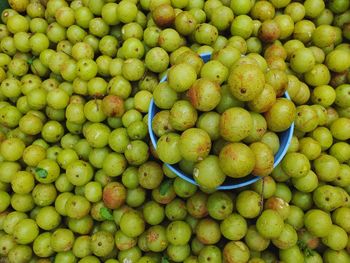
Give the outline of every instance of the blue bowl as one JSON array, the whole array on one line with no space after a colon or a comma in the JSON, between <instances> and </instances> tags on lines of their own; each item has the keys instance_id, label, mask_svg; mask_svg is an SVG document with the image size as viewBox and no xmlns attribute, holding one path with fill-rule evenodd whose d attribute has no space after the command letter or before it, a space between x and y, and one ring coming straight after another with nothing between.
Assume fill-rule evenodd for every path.
<instances>
[{"instance_id":1,"label":"blue bowl","mask_svg":"<svg viewBox=\"0 0 350 263\"><path fill-rule=\"evenodd\" d=\"M291 141L293 134L294 128L294 124L293 122L289 129L285 131L278 134L280 142L280 147L278 151L274 157L274 168L281 162L287 151ZM252 184L262 178L261 177L252 175L247 176L242 178L231 178L227 176L223 184L216 189L220 190L227 190L234 189L246 186ZM153 100L152 100L149 107L148 124L148 128L152 144L155 149L157 148L157 143L158 137L154 133L152 129L152 121L156 113L160 111L160 110L155 104ZM183 179L195 185L198 185L194 179L192 175L186 174L182 171L177 164L174 165L166 164L167 167L178 176ZM204 62L209 61L211 57L211 53L204 53L200 55ZM282 96L290 100L290 98L287 92ZM164 76L160 82L164 82L167 80L167 76Z\"/></svg>"}]
</instances>

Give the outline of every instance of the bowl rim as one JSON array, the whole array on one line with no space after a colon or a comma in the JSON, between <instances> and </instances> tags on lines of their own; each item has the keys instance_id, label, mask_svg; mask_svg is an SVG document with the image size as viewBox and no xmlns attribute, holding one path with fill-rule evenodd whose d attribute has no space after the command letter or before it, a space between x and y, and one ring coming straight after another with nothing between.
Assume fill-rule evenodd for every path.
<instances>
[{"instance_id":1,"label":"bowl rim","mask_svg":"<svg viewBox=\"0 0 350 263\"><path fill-rule=\"evenodd\" d=\"M158 137L154 133L152 127L152 121L154 117L153 112L157 109L159 109L154 102L152 97L148 111L148 130L152 145L156 152ZM294 121L290 127L286 130L281 133L287 133L287 139L284 145L279 146L285 146L274 161L274 168L280 163L287 152L294 133ZM254 183L263 177L257 176L253 176L253 178L249 177L250 179L235 184L231 184L221 185L216 188L216 190L230 190L240 188ZM165 163L160 160L163 163L177 176L194 185L199 186L197 182L192 178L173 165ZM207 56L211 56L212 52L206 52L199 54L202 59ZM165 82L167 79L167 70L165 75L161 79L159 83ZM290 101L291 99L287 91L282 96ZM238 179L244 180L244 177ZM273 156L276 157L276 155L279 151Z\"/></svg>"}]
</instances>

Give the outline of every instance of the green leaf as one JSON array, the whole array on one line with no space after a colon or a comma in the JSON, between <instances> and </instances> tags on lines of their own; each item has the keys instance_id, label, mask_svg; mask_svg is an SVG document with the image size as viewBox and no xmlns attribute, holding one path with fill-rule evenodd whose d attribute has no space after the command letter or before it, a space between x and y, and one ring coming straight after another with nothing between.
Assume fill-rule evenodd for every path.
<instances>
[{"instance_id":1,"label":"green leaf","mask_svg":"<svg viewBox=\"0 0 350 263\"><path fill-rule=\"evenodd\" d=\"M304 253L306 257L309 257L314 255L314 251L308 247L306 243L300 240L298 240L297 244L302 252Z\"/></svg>"},{"instance_id":2,"label":"green leaf","mask_svg":"<svg viewBox=\"0 0 350 263\"><path fill-rule=\"evenodd\" d=\"M304 252L306 256L306 257L310 257L314 255L314 251L311 249L307 247L304 251Z\"/></svg>"},{"instance_id":3,"label":"green leaf","mask_svg":"<svg viewBox=\"0 0 350 263\"><path fill-rule=\"evenodd\" d=\"M162 259L161 263L169 263L169 260L167 256L163 256Z\"/></svg>"},{"instance_id":4,"label":"green leaf","mask_svg":"<svg viewBox=\"0 0 350 263\"><path fill-rule=\"evenodd\" d=\"M172 180L168 179L169 180L165 180L161 185L159 191L161 195L165 195L168 191L170 188L172 184Z\"/></svg>"},{"instance_id":5,"label":"green leaf","mask_svg":"<svg viewBox=\"0 0 350 263\"><path fill-rule=\"evenodd\" d=\"M297 246L298 245L300 249L304 249L305 245L305 244L302 240L298 240L297 242Z\"/></svg>"},{"instance_id":6,"label":"green leaf","mask_svg":"<svg viewBox=\"0 0 350 263\"><path fill-rule=\"evenodd\" d=\"M33 58L29 58L27 61L28 64L31 65L32 65L35 58L36 57L31 57Z\"/></svg>"},{"instance_id":7,"label":"green leaf","mask_svg":"<svg viewBox=\"0 0 350 263\"><path fill-rule=\"evenodd\" d=\"M113 216L111 212L108 208L104 207L101 207L100 209L100 213L101 217L105 220L108 220L112 221L114 220Z\"/></svg>"},{"instance_id":8,"label":"green leaf","mask_svg":"<svg viewBox=\"0 0 350 263\"><path fill-rule=\"evenodd\" d=\"M47 170L43 169L44 168L37 167L35 170L35 174L40 178L46 178L48 174Z\"/></svg>"}]
</instances>

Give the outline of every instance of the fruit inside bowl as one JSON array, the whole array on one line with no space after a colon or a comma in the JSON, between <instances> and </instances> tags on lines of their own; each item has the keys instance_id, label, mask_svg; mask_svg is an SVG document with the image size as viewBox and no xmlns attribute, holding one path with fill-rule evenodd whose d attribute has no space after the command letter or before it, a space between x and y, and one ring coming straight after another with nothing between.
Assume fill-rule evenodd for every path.
<instances>
[{"instance_id":1,"label":"fruit inside bowl","mask_svg":"<svg viewBox=\"0 0 350 263\"><path fill-rule=\"evenodd\" d=\"M231 68L229 73L219 67L214 54L203 52L200 56L203 62L198 73L185 64L180 63L172 67L161 80L150 104L148 120L148 128L152 144L160 158L172 172L186 181L204 188L215 188L221 190L235 189L252 184L264 176L269 174L281 161L287 151L293 135L295 108L286 90L273 92L273 102L269 104L269 86L265 81L264 74L260 67L252 62L251 58L241 56ZM168 90L168 96L164 96Z\"/></svg>"}]
</instances>

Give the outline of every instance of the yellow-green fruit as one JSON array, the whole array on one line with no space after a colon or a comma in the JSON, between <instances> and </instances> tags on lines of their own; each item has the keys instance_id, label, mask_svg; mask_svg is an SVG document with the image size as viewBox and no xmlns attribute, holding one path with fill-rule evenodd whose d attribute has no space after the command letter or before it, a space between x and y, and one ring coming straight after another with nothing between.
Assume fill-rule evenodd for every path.
<instances>
[{"instance_id":1,"label":"yellow-green fruit","mask_svg":"<svg viewBox=\"0 0 350 263\"><path fill-rule=\"evenodd\" d=\"M243 108L237 107L232 107L224 112L221 116L219 125L220 129L220 134L225 140L233 142L237 142L245 138L249 135L253 125L253 121L251 116L249 112Z\"/></svg>"},{"instance_id":2,"label":"yellow-green fruit","mask_svg":"<svg viewBox=\"0 0 350 263\"><path fill-rule=\"evenodd\" d=\"M268 147L265 143L259 142L255 142L250 145L250 148L253 152L255 156L255 166L252 172L253 175L260 176L266 176L270 174L272 172L274 163L274 156L272 151L269 146Z\"/></svg>"},{"instance_id":3,"label":"yellow-green fruit","mask_svg":"<svg viewBox=\"0 0 350 263\"><path fill-rule=\"evenodd\" d=\"M239 178L244 177L248 175L253 171L255 164L255 157L253 151L246 145L242 143L230 143L223 148L220 153L219 158L219 163L221 168L226 175L235 178Z\"/></svg>"},{"instance_id":4,"label":"yellow-green fruit","mask_svg":"<svg viewBox=\"0 0 350 263\"><path fill-rule=\"evenodd\" d=\"M265 82L265 78L263 73L261 69L257 65L249 64L243 64L234 68L231 72L228 79L228 83L231 91L234 96L238 99L242 101L248 101L253 100L256 96L260 94L264 87Z\"/></svg>"},{"instance_id":5,"label":"yellow-green fruit","mask_svg":"<svg viewBox=\"0 0 350 263\"><path fill-rule=\"evenodd\" d=\"M29 4L31 2L28 0L9 0L8 2L11 7L12 8L17 11L20 12L24 12Z\"/></svg>"},{"instance_id":6,"label":"yellow-green fruit","mask_svg":"<svg viewBox=\"0 0 350 263\"><path fill-rule=\"evenodd\" d=\"M277 99L275 104L265 113L265 120L266 118L268 128L272 131L276 132L280 132L285 130L289 128L294 120L295 118L296 112L296 108L294 104L289 100L285 98L280 98L278 99Z\"/></svg>"}]
</instances>

